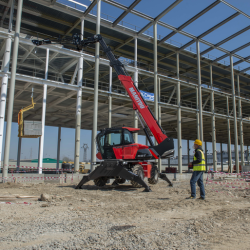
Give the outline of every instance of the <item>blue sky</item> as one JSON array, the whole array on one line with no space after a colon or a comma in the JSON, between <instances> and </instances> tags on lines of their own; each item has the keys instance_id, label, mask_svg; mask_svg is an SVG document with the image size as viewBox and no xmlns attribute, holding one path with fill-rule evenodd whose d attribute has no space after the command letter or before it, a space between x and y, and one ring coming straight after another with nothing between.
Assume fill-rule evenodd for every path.
<instances>
[{"instance_id":1,"label":"blue sky","mask_svg":"<svg viewBox=\"0 0 250 250\"><path fill-rule=\"evenodd\" d=\"M183 0L179 5L172 10L165 16L161 20L175 27L177 27L184 23L193 16L214 2L214 0ZM197 36L236 12L224 4L220 3L206 14L189 25L183 30ZM240 15L205 37L203 38L212 43L216 43L249 25L250 21L247 17ZM143 0L134 8L154 18L166 8L174 2L174 0ZM58 127L45 127L45 138L44 157L48 157L55 158L57 150L57 141ZM74 129L62 128L61 153L61 159L65 156L69 157L73 159L74 151L74 144L75 133ZM38 139L23 139L22 148L22 158L30 159L31 155L35 160L38 156L38 147L39 143ZM122 21L126 22L125 26L138 30L146 25L149 21L129 13ZM248 31L221 46L230 51L250 41L249 40L250 31ZM117 8L102 2L101 7L102 16L108 15L110 20L115 20L123 11ZM12 127L10 159L16 159L18 139L17 134L17 124L13 123ZM227 2L239 9L250 15L250 0L228 0ZM81 130L81 145L87 143L91 149L91 131L87 130ZM185 44L191 40L183 35L176 34L171 39L179 44ZM170 33L170 30L158 25L158 35L163 37ZM250 55L250 46L237 53L244 57ZM209 54L215 58L223 55L219 50L213 50ZM134 1L132 0L115 0L122 4L128 6ZM187 154L187 142L183 139L183 154ZM145 144L145 136L139 136L139 143ZM245 68L250 66L246 63L240 63L237 67ZM78 2L88 5L92 2L89 0L82 0ZM73 7L76 5L65 0L58 1L63 2ZM209 47L201 44L201 51ZM211 143L208 143L208 149L211 153ZM82 161L83 155L83 149L82 148L80 158ZM195 52L195 43L191 46ZM150 27L149 32L153 32L153 27ZM217 150L220 150L219 144L217 144ZM223 145L223 150L226 150L226 145ZM90 150L88 150L88 156L90 159ZM228 57L223 60L229 62ZM175 139L175 147L178 145ZM83 11L86 8L81 7ZM236 57L234 60L237 61Z\"/></svg>"}]
</instances>

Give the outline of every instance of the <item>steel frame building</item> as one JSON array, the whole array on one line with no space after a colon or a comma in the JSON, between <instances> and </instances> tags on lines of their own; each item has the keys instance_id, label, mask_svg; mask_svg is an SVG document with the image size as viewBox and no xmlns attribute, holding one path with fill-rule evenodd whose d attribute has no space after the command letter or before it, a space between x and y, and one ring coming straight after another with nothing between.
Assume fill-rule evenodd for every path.
<instances>
[{"instance_id":1,"label":"steel frame building","mask_svg":"<svg viewBox=\"0 0 250 250\"><path fill-rule=\"evenodd\" d=\"M0 57L2 64L0 73L1 79L0 134L0 159L2 159L2 150L4 146L3 178L7 176L10 147L11 123L17 121L17 114L21 106L28 105L32 87L34 90L35 109L25 113L24 120L42 120L43 132L39 144L39 173L42 173L42 165L44 141L44 125L58 126L58 161L60 156L60 141L61 127L75 127L75 171L79 171L80 133L81 128L92 130L92 144L91 148L92 164L96 161L96 150L94 140L99 128L125 125L138 127L138 120L132 109L131 101L123 89L98 44L88 47L83 51L76 51L73 45L45 45L37 48L30 40L38 38L48 38L55 39L59 35L64 38L78 32L83 38L100 33L117 56L127 60L126 69L133 78L139 89L154 93L154 102L148 102L154 111L156 117L166 131L167 135L178 139L178 170L182 173L182 139L193 140L198 138L205 142L212 142L214 159L214 170L217 166L216 143L228 143L229 164L232 169L231 153L231 142L235 145L235 161L237 173L239 169L238 142L244 155L244 145L248 145L250 141L249 99L250 87L250 75L246 73L250 67L239 70L234 67L243 62L250 63L250 56L243 57L236 53L249 46L250 42L231 51L224 49L221 45L249 30L250 25L214 45L203 38L239 15L249 16L223 0L217 0L180 26L174 27L160 20L184 0L177 0L154 18L134 9L142 0L136 0L128 7L112 0L102 0L104 2L124 11L119 17L111 21L101 15L101 0L92 1L85 11L51 0L17 0L0 0L1 25L0 32ZM198 36L194 36L183 29L219 4L226 5L233 9L235 13ZM122 20L129 12L147 20L148 24L141 29L128 27ZM170 38L176 34L181 34L191 39L188 43L178 46L174 45ZM225 54L220 57L212 60L206 55L215 48ZM163 37L157 34L158 25L172 31ZM6 140L3 144L4 120L7 119ZM230 64L226 65L220 62L226 57L230 57ZM210 47L200 52L200 42ZM19 138L18 159L20 163L21 138ZM193 43L197 46L195 51L190 47ZM148 30L153 25L153 35ZM97 13L92 11L97 5Z\"/></svg>"}]
</instances>

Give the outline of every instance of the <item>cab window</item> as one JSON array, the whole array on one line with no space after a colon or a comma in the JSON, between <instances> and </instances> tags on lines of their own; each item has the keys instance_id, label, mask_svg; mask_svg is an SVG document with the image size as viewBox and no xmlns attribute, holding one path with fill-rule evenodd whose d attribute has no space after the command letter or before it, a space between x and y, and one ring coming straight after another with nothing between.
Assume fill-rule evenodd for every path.
<instances>
[{"instance_id":1,"label":"cab window","mask_svg":"<svg viewBox=\"0 0 250 250\"><path fill-rule=\"evenodd\" d=\"M106 134L105 142L106 146L110 146L119 145L122 143L122 130L115 130L117 131L113 131L110 133Z\"/></svg>"},{"instance_id":2,"label":"cab window","mask_svg":"<svg viewBox=\"0 0 250 250\"><path fill-rule=\"evenodd\" d=\"M133 136L132 135L128 130L124 130L124 144L133 144L134 142Z\"/></svg>"}]
</instances>

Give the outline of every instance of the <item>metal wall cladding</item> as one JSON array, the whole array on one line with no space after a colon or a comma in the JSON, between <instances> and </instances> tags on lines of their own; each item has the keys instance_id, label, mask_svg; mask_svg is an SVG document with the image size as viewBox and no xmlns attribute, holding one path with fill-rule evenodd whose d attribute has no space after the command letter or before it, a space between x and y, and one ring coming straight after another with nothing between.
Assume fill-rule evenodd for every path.
<instances>
[{"instance_id":1,"label":"metal wall cladding","mask_svg":"<svg viewBox=\"0 0 250 250\"><path fill-rule=\"evenodd\" d=\"M42 133L42 122L40 121L24 121L24 134L25 136L30 135L40 135L41 137Z\"/></svg>"}]
</instances>

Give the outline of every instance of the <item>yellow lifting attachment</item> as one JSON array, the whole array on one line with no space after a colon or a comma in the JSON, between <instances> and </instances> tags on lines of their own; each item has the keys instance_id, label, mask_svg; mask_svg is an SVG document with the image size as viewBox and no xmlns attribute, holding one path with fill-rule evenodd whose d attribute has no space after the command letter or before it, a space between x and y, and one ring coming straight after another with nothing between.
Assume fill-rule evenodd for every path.
<instances>
[{"instance_id":1,"label":"yellow lifting attachment","mask_svg":"<svg viewBox=\"0 0 250 250\"><path fill-rule=\"evenodd\" d=\"M31 109L34 109L34 105L37 103L34 103L33 98L33 87L32 89L31 101L32 103L28 106L26 107L21 109L18 114L18 137L31 138L36 138L41 136L39 135L24 135L24 126L23 113Z\"/></svg>"}]
</instances>

